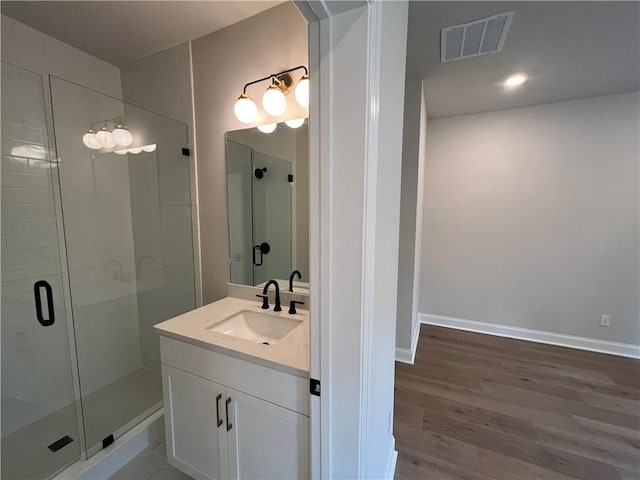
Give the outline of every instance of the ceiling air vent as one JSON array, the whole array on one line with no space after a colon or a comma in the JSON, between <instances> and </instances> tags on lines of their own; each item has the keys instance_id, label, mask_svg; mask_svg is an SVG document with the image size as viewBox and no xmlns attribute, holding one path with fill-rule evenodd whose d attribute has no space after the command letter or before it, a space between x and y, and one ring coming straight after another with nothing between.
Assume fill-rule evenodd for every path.
<instances>
[{"instance_id":1,"label":"ceiling air vent","mask_svg":"<svg viewBox=\"0 0 640 480\"><path fill-rule=\"evenodd\" d=\"M515 11L504 13L467 23L446 28L441 30L441 59L443 63L466 58L500 52L502 49Z\"/></svg>"}]
</instances>

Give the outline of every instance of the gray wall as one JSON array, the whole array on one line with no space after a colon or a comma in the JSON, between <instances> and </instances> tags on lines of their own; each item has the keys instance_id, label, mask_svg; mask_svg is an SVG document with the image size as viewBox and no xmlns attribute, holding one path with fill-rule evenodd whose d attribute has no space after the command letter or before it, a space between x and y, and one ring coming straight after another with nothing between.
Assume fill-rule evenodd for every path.
<instances>
[{"instance_id":1,"label":"gray wall","mask_svg":"<svg viewBox=\"0 0 640 480\"><path fill-rule=\"evenodd\" d=\"M229 278L225 159L225 131L249 127L235 119L233 108L244 84L269 74L299 65L308 63L307 25L292 2L287 2L236 24L196 40L192 42L193 76L199 192L203 302L207 303L226 297L226 284ZM306 110L297 107L294 98L288 97L289 109L278 121L306 116ZM267 83L248 88L249 93L259 105ZM272 123L274 119L262 113L256 124ZM296 71L293 79L297 81L299 75Z\"/></svg>"},{"instance_id":2,"label":"gray wall","mask_svg":"<svg viewBox=\"0 0 640 480\"><path fill-rule=\"evenodd\" d=\"M398 277L397 314L396 348L409 350L413 343L414 322L417 318L413 311L413 304L414 276L419 267L415 268L416 223L420 142L422 99L422 81L409 81L405 85L401 186L401 195L399 241Z\"/></svg>"},{"instance_id":3,"label":"gray wall","mask_svg":"<svg viewBox=\"0 0 640 480\"><path fill-rule=\"evenodd\" d=\"M631 344L640 344L639 297L639 93L633 93L429 121L425 189L420 312ZM611 328L599 327L600 314L612 314Z\"/></svg>"}]
</instances>

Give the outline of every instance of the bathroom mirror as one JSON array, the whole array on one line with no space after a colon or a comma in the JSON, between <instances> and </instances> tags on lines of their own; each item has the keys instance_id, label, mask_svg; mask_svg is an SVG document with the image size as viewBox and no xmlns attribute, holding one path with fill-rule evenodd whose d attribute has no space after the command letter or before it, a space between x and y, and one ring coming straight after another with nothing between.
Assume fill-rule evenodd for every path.
<instances>
[{"instance_id":1,"label":"bathroom mirror","mask_svg":"<svg viewBox=\"0 0 640 480\"><path fill-rule=\"evenodd\" d=\"M309 258L308 185L308 131L306 118L301 125L302 118L296 127L295 121L226 132L227 191L229 231L229 259L231 283L255 286L260 286L270 279L277 279L283 289L287 289L290 276L294 270L300 271L300 279L296 276L293 283L294 292L308 293Z\"/></svg>"}]
</instances>

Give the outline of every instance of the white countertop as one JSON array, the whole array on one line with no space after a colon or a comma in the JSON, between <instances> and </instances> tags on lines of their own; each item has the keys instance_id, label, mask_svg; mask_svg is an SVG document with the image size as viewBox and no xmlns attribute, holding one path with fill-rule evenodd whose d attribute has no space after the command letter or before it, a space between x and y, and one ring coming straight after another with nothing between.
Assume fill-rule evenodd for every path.
<instances>
[{"instance_id":1,"label":"white countertop","mask_svg":"<svg viewBox=\"0 0 640 480\"><path fill-rule=\"evenodd\" d=\"M208 327L242 310L252 310L262 313L267 311L260 308L260 300L248 300L230 297L221 300L191 311L153 326L159 334L180 340L266 366L307 378L309 371L309 312L300 308L295 316L287 313L288 307L283 304L283 312L273 312L272 308L267 312L294 319L303 320L301 324L276 343L269 345L264 345L251 341L212 331Z\"/></svg>"}]
</instances>

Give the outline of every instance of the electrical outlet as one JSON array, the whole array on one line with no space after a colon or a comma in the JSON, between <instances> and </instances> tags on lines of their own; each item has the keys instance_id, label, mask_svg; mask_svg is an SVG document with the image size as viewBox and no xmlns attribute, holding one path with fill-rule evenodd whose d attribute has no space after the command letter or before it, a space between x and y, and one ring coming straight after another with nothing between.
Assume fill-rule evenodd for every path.
<instances>
[{"instance_id":1,"label":"electrical outlet","mask_svg":"<svg viewBox=\"0 0 640 480\"><path fill-rule=\"evenodd\" d=\"M611 323L611 316L609 315L603 315L605 314L601 315L600 324L600 326L607 327L609 327Z\"/></svg>"}]
</instances>

